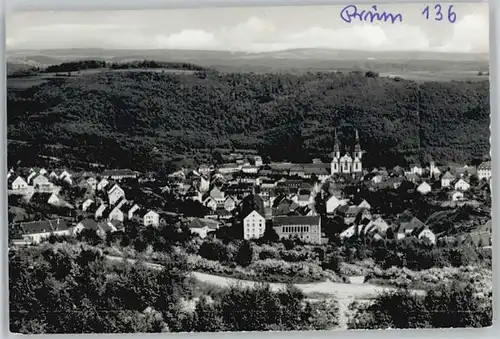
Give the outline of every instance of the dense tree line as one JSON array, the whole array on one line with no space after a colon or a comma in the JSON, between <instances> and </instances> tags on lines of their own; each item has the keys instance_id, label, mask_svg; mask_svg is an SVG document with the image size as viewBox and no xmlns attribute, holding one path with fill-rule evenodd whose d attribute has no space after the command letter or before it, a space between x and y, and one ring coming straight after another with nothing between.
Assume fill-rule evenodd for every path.
<instances>
[{"instance_id":1,"label":"dense tree line","mask_svg":"<svg viewBox=\"0 0 500 339\"><path fill-rule=\"evenodd\" d=\"M349 329L376 329L399 328L446 328L469 327L483 327L492 325L492 288L477 287L478 282L470 283L453 282L449 284L443 284L439 287L430 291L424 296L416 295L404 290L387 293L376 298L371 305L356 305L355 312L349 324Z\"/></svg>"},{"instance_id":2,"label":"dense tree line","mask_svg":"<svg viewBox=\"0 0 500 339\"><path fill-rule=\"evenodd\" d=\"M203 67L188 63L174 62L162 62L151 60L144 60L142 61L137 61L117 63L110 63L109 66L112 69L137 69L160 68L165 68L179 70L204 71L206 69Z\"/></svg>"},{"instance_id":3,"label":"dense tree line","mask_svg":"<svg viewBox=\"0 0 500 339\"><path fill-rule=\"evenodd\" d=\"M279 330L298 330L331 329L337 325L336 302L307 302L303 293L292 285L280 291L272 291L269 285L263 284L250 288L234 286L229 289L216 290L209 293L196 294L195 282L188 277L184 261L173 254L162 262L163 270L152 269L141 263L133 264L125 262L109 263L100 251L84 246L79 247L67 244L47 245L35 248L21 249L9 253L10 331L18 333L120 333L155 332Z\"/></svg>"},{"instance_id":4,"label":"dense tree line","mask_svg":"<svg viewBox=\"0 0 500 339\"><path fill-rule=\"evenodd\" d=\"M313 156L329 160L333 142L333 129L337 128L340 141L352 147L355 128L359 130L362 148L366 151L363 164L383 166L403 165L431 157L443 161L471 162L489 151L489 82L418 82L368 76L363 73L308 73L299 75L285 74L220 73L212 70L190 74L179 74L148 72L102 72L71 78L54 79L26 89L8 89L8 135L10 139L26 141L19 151L36 143L61 145L42 150L47 155L91 162L101 162L105 165L150 169L163 169L185 158L200 159L198 149L233 148L252 148L275 160L310 161ZM9 162L20 160L18 154L9 154Z\"/></svg>"},{"instance_id":5,"label":"dense tree line","mask_svg":"<svg viewBox=\"0 0 500 339\"><path fill-rule=\"evenodd\" d=\"M441 243L437 246L428 244L415 238L410 238L398 240L394 240L394 234L388 234L389 239L381 241L371 241L362 237L350 239L342 248L341 256L347 261L354 262L369 258L373 258L374 262L383 269L393 267L408 268L412 270L419 270L428 269L434 267L447 267L451 266L456 267L472 265L483 265L491 268L492 260L492 250L479 248L471 244L462 244L460 245Z\"/></svg>"},{"instance_id":6,"label":"dense tree line","mask_svg":"<svg viewBox=\"0 0 500 339\"><path fill-rule=\"evenodd\" d=\"M94 69L105 68L107 65L105 61L95 60L83 60L81 61L66 62L58 65L52 65L45 68L43 72L47 73L64 72L71 72L90 69Z\"/></svg>"}]
</instances>

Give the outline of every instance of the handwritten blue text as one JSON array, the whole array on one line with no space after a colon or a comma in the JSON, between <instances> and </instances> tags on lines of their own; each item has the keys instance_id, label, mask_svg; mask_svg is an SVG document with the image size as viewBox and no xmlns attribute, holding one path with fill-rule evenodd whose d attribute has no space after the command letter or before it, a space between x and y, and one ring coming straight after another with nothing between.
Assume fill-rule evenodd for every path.
<instances>
[{"instance_id":1,"label":"handwritten blue text","mask_svg":"<svg viewBox=\"0 0 500 339\"><path fill-rule=\"evenodd\" d=\"M401 13L388 13L384 11L379 13L377 7L377 5L373 5L371 8L372 11L368 10L360 10L354 5L349 5L344 7L340 13L341 19L348 23L356 19L363 22L372 22L376 21L389 22L393 24L398 21L401 22L403 21L403 17Z\"/></svg>"}]
</instances>

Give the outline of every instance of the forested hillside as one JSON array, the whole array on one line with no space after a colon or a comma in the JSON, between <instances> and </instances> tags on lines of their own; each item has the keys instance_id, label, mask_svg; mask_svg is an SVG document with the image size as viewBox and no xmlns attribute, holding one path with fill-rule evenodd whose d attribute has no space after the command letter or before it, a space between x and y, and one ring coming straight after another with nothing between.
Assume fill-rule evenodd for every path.
<instances>
[{"instance_id":1,"label":"forested hillside","mask_svg":"<svg viewBox=\"0 0 500 339\"><path fill-rule=\"evenodd\" d=\"M275 160L307 161L319 156L328 161L332 148L334 127L338 132L341 142L353 143L354 129L358 128L367 165L390 166L415 161L428 161L431 157L438 161L476 162L489 151L489 82L438 82L420 83L399 79L382 78L372 73L310 73L301 75L281 74L223 73L202 71L191 74L180 74L156 72L138 72L104 72L59 78L25 89L8 88L8 135L11 147L8 161L27 160L22 151L29 145L45 155L72 157L76 159L138 169L167 168L186 155L198 160L216 147L254 148ZM58 146L48 148L41 144Z\"/></svg>"}]
</instances>

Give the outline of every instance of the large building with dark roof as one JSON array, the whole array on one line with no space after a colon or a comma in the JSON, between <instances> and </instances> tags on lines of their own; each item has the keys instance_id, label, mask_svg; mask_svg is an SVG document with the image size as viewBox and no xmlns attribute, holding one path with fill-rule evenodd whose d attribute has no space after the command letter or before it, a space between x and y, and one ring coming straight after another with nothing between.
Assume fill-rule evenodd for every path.
<instances>
[{"instance_id":1,"label":"large building with dark roof","mask_svg":"<svg viewBox=\"0 0 500 339\"><path fill-rule=\"evenodd\" d=\"M297 238L305 242L320 244L322 236L321 233L321 220L320 216L276 216L273 220L273 226L280 239L286 239Z\"/></svg>"}]
</instances>

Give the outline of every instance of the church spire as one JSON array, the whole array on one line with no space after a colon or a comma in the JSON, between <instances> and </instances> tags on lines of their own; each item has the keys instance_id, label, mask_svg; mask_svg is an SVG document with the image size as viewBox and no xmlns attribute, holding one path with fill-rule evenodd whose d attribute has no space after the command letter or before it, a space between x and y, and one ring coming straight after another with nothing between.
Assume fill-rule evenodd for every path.
<instances>
[{"instance_id":1,"label":"church spire","mask_svg":"<svg viewBox=\"0 0 500 339\"><path fill-rule=\"evenodd\" d=\"M334 148L333 150L334 154L334 158L340 159L340 147L336 131L336 128L334 128Z\"/></svg>"},{"instance_id":2,"label":"church spire","mask_svg":"<svg viewBox=\"0 0 500 339\"><path fill-rule=\"evenodd\" d=\"M355 157L360 158L362 157L362 152L360 144L358 131L356 128L355 133L355 145L354 149Z\"/></svg>"}]
</instances>

